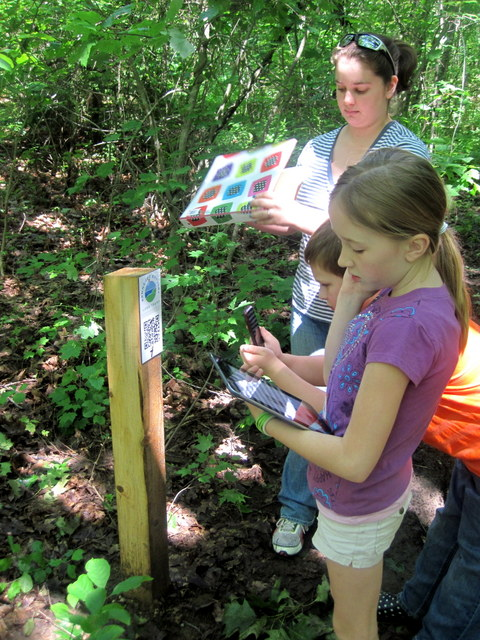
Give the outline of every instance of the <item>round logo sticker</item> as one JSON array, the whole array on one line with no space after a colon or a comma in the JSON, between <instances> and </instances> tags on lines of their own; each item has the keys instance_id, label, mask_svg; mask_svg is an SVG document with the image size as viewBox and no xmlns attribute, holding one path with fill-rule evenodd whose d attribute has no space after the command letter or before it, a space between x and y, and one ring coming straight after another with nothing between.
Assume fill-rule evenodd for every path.
<instances>
[{"instance_id":1,"label":"round logo sticker","mask_svg":"<svg viewBox=\"0 0 481 641\"><path fill-rule=\"evenodd\" d=\"M157 289L156 282L152 280L149 280L146 285L144 292L144 295L147 302L151 303L155 300L157 292Z\"/></svg>"}]
</instances>

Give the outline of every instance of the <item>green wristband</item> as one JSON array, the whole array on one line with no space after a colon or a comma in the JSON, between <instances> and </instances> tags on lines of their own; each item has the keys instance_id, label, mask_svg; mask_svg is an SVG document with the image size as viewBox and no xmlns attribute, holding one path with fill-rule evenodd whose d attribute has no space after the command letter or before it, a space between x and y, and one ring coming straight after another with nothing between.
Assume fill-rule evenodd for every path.
<instances>
[{"instance_id":1,"label":"green wristband","mask_svg":"<svg viewBox=\"0 0 481 641\"><path fill-rule=\"evenodd\" d=\"M263 433L264 434L269 436L266 431L266 426L269 421L274 418L272 415L267 412L264 412L258 416L255 422L257 429Z\"/></svg>"}]
</instances>

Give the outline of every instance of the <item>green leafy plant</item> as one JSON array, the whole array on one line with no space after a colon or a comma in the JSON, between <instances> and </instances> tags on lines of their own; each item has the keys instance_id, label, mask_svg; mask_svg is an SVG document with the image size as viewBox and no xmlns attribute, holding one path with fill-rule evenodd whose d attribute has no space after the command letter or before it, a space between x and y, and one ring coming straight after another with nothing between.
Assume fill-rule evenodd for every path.
<instances>
[{"instance_id":1,"label":"green leafy plant","mask_svg":"<svg viewBox=\"0 0 481 641\"><path fill-rule=\"evenodd\" d=\"M91 424L106 425L106 407L108 403L108 393L106 381L106 356L105 333L99 321L103 321L103 311L88 311L75 307L69 310L61 309L55 310L51 323L42 327L38 332L42 335L24 351L24 358L42 357L47 353L57 352L61 358L69 364L50 397L58 411L58 425L61 432L65 434L77 429L82 429ZM6 402L10 399L16 402L22 402L25 397L20 391L26 387L19 386L18 389L8 390L0 394L0 404ZM28 430L34 429L35 425L31 421Z\"/></svg>"},{"instance_id":2,"label":"green leafy plant","mask_svg":"<svg viewBox=\"0 0 481 641\"><path fill-rule=\"evenodd\" d=\"M154 268L158 267L158 258L154 252L158 243L155 239L151 238L152 232L150 228L143 226L133 225L127 229L112 232L108 235L108 239L112 245L112 251L120 258L135 256L135 261L145 267L150 267Z\"/></svg>"},{"instance_id":3,"label":"green leafy plant","mask_svg":"<svg viewBox=\"0 0 481 641\"><path fill-rule=\"evenodd\" d=\"M114 513L116 510L116 499L115 494L110 493L106 493L104 496L103 503L104 509L109 513Z\"/></svg>"},{"instance_id":4,"label":"green leafy plant","mask_svg":"<svg viewBox=\"0 0 481 641\"><path fill-rule=\"evenodd\" d=\"M102 558L92 558L85 565L86 572L80 575L74 583L68 584L66 602L55 603L51 608L61 629L59 639L114 639L125 638L125 627L131 624L131 616L125 607L119 603L114 601L115 597L138 588L144 583L153 579L147 576L137 576L131 577L115 585L109 594L107 587L111 571L109 562Z\"/></svg>"},{"instance_id":5,"label":"green leafy plant","mask_svg":"<svg viewBox=\"0 0 481 641\"><path fill-rule=\"evenodd\" d=\"M79 270L84 269L87 264L92 261L89 254L83 251L75 253L67 251L61 252L44 252L32 257L16 270L18 274L27 277L31 277L36 274L44 275L51 279L63 276L72 281L77 281L79 274Z\"/></svg>"},{"instance_id":6,"label":"green leafy plant","mask_svg":"<svg viewBox=\"0 0 481 641\"><path fill-rule=\"evenodd\" d=\"M53 403L57 406L59 414L58 419L58 424L61 432L68 433L74 429L82 429L91 423L104 426L106 422L106 407L109 403L105 380L105 372L102 363L91 365L79 365L70 369L63 375L59 385L53 392L51 396Z\"/></svg>"},{"instance_id":7,"label":"green leafy plant","mask_svg":"<svg viewBox=\"0 0 481 641\"><path fill-rule=\"evenodd\" d=\"M270 639L313 639L328 638L332 631L332 625L329 618L322 618L316 614L307 612L317 604L326 605L329 595L329 585L325 575L318 586L314 600L306 604L302 604L294 600L286 589L280 588L280 579L277 579L267 600L254 594L241 602L235 599L225 606L223 620L226 638L246 639L251 637Z\"/></svg>"},{"instance_id":8,"label":"green leafy plant","mask_svg":"<svg viewBox=\"0 0 481 641\"><path fill-rule=\"evenodd\" d=\"M57 496L63 492L70 476L70 471L67 461L61 462L50 462L36 472L27 476L9 479L8 481L13 493L16 497L20 496L25 489L32 489L39 491L46 490L45 496L51 498Z\"/></svg>"},{"instance_id":9,"label":"green leafy plant","mask_svg":"<svg viewBox=\"0 0 481 641\"><path fill-rule=\"evenodd\" d=\"M9 475L12 467L10 461L2 460L5 455L6 457L8 453L13 447L13 442L2 432L0 432L0 479ZM0 503L0 510L3 506L3 503Z\"/></svg>"},{"instance_id":10,"label":"green leafy plant","mask_svg":"<svg viewBox=\"0 0 481 641\"><path fill-rule=\"evenodd\" d=\"M183 476L193 475L200 483L207 483L215 478L219 472L223 472L230 469L233 466L225 461L219 461L210 450L214 447L214 441L212 435L207 435L197 434L197 442L192 447L198 452L194 460L185 466L176 471L178 475Z\"/></svg>"},{"instance_id":11,"label":"green leafy plant","mask_svg":"<svg viewBox=\"0 0 481 641\"><path fill-rule=\"evenodd\" d=\"M36 585L42 584L56 572L62 578L66 575L73 580L77 575L77 563L83 559L83 550L70 550L59 559L46 558L43 541L33 540L29 542L29 551L23 551L21 545L15 542L12 536L8 534L7 539L11 555L0 559L0 573L11 573L15 578L8 582L0 583L0 592L6 591L7 599L12 600L21 593L27 593Z\"/></svg>"},{"instance_id":12,"label":"green leafy plant","mask_svg":"<svg viewBox=\"0 0 481 641\"><path fill-rule=\"evenodd\" d=\"M179 252L186 243L190 245L185 230L181 229L170 237L166 252L171 257L165 264L166 274L163 280L164 289L178 301L174 317L166 324L165 333L167 343L173 350L178 331L187 334L192 342L211 347L216 350L221 342L229 349L234 352L247 337L242 311L248 303L254 302L259 313L269 310L272 321L269 325L282 342L288 337L288 326L277 321L279 307L291 299L293 276L286 277L283 271L294 274L294 267L278 256L279 248L266 249L263 256L231 267L232 257L241 243L231 237L233 231L206 231L196 240L195 248L187 251L188 268L181 273L169 273L169 269L179 264ZM251 299L256 291L255 302Z\"/></svg>"},{"instance_id":13,"label":"green leafy plant","mask_svg":"<svg viewBox=\"0 0 481 641\"><path fill-rule=\"evenodd\" d=\"M436 143L436 152L433 159L436 168L443 178L447 187L448 191L451 196L458 196L461 194L468 194L472 196L479 196L480 186L480 180L479 165L475 159L467 153L454 153L448 144L445 141L441 140Z\"/></svg>"},{"instance_id":14,"label":"green leafy plant","mask_svg":"<svg viewBox=\"0 0 481 641\"><path fill-rule=\"evenodd\" d=\"M22 391L27 388L27 384L22 384L11 388L3 390L0 394L0 405L4 405L10 400L16 404L20 404L24 402L26 398L26 394Z\"/></svg>"},{"instance_id":15,"label":"green leafy plant","mask_svg":"<svg viewBox=\"0 0 481 641\"><path fill-rule=\"evenodd\" d=\"M88 424L105 425L107 418L106 407L109 403L106 379L106 357L105 334L97 321L101 313L94 313L83 317L84 323L73 331L74 338L67 340L60 349L60 356L67 361L88 360L73 365L65 372L56 388L51 394L51 398L58 410L58 424L61 432L68 433L74 429L84 429Z\"/></svg>"}]
</instances>

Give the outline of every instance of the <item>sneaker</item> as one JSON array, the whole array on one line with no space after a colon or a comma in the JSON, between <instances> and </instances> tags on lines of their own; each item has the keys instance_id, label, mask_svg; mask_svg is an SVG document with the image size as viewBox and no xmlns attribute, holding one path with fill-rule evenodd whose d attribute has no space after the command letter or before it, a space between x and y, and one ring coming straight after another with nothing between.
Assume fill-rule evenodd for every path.
<instances>
[{"instance_id":1,"label":"sneaker","mask_svg":"<svg viewBox=\"0 0 481 641\"><path fill-rule=\"evenodd\" d=\"M377 608L377 618L379 622L392 623L394 624L401 623L407 624L413 620L401 604L397 595L391 594L387 592L381 592Z\"/></svg>"},{"instance_id":2,"label":"sneaker","mask_svg":"<svg viewBox=\"0 0 481 641\"><path fill-rule=\"evenodd\" d=\"M307 531L308 527L307 527L283 517L278 520L276 525L276 529L273 534L272 543L274 549L278 554L286 556L294 555L301 551L304 539L304 533Z\"/></svg>"}]
</instances>

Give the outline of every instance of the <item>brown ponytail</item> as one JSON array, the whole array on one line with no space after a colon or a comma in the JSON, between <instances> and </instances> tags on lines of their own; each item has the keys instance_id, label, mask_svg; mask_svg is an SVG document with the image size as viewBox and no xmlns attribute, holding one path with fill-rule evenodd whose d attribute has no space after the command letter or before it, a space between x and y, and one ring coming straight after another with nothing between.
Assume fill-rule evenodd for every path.
<instances>
[{"instance_id":1,"label":"brown ponytail","mask_svg":"<svg viewBox=\"0 0 481 641\"><path fill-rule=\"evenodd\" d=\"M471 303L466 284L465 268L456 234L450 227L445 232L441 234L438 248L435 257L435 264L445 283L448 288L455 303L457 317L460 322L462 330L461 341L461 350L463 350L466 344L468 335L468 327L471 314Z\"/></svg>"}]
</instances>

